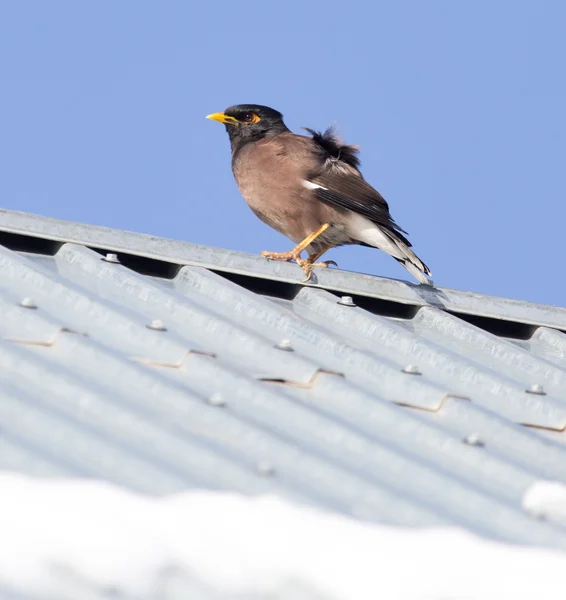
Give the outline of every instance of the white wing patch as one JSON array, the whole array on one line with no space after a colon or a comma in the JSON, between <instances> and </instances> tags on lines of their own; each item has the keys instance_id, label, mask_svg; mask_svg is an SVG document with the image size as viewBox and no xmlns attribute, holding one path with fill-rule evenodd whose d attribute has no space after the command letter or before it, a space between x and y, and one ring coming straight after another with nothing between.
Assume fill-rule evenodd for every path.
<instances>
[{"instance_id":1,"label":"white wing patch","mask_svg":"<svg viewBox=\"0 0 566 600\"><path fill-rule=\"evenodd\" d=\"M320 189L324 190L328 189L322 186L311 182L307 180L303 180L302 183L305 188L312 190Z\"/></svg>"}]
</instances>

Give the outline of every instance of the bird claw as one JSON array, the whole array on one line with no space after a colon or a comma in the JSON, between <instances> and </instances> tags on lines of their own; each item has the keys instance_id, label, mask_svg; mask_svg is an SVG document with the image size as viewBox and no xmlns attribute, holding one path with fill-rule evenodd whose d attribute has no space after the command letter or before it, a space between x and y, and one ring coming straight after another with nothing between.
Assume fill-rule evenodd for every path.
<instances>
[{"instance_id":1,"label":"bird claw","mask_svg":"<svg viewBox=\"0 0 566 600\"><path fill-rule=\"evenodd\" d=\"M307 277L300 282L303 283L308 283L312 278L312 270L308 271L308 273L305 269L306 276Z\"/></svg>"},{"instance_id":2,"label":"bird claw","mask_svg":"<svg viewBox=\"0 0 566 600\"><path fill-rule=\"evenodd\" d=\"M335 261L331 260L327 261L325 261L313 263L312 266L314 267L327 268L331 265L338 267L338 265Z\"/></svg>"},{"instance_id":3,"label":"bird claw","mask_svg":"<svg viewBox=\"0 0 566 600\"><path fill-rule=\"evenodd\" d=\"M308 258L306 261L301 260L298 264L302 267L307 277L301 283L306 283L311 280L312 276L313 267L328 268L331 264L337 267L338 266L336 262L331 260L327 261L317 262L314 263L308 262Z\"/></svg>"}]
</instances>

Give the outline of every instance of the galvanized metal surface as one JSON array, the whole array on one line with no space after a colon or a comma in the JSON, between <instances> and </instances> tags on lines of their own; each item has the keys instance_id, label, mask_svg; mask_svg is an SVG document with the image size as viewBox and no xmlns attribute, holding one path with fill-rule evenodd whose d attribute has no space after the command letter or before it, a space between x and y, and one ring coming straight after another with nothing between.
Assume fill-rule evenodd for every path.
<instances>
[{"instance_id":1,"label":"galvanized metal surface","mask_svg":"<svg viewBox=\"0 0 566 600\"><path fill-rule=\"evenodd\" d=\"M258 258L136 235L0 211L0 230L19 234L17 245L9 236L0 250L0 468L16 469L42 476L65 475L99 477L148 494L163 494L193 487L238 490L249 495L270 491L373 521L414 526L455 523L483 535L514 542L566 548L566 530L560 523L536 520L520 508L524 491L539 478L566 481L566 333L566 310L445 290L447 311L430 301L434 292L404 283L339 272L321 273L319 286L299 286L295 266L270 264ZM498 334L497 323L480 327L452 312L516 321L521 333L515 340ZM181 265L159 277L126 266L134 255L149 256L165 265ZM64 240L53 255L39 253L43 239ZM414 310L404 311L371 302L375 298L402 306L414 304ZM285 286L256 286L260 280L294 282Z\"/></svg>"},{"instance_id":2,"label":"galvanized metal surface","mask_svg":"<svg viewBox=\"0 0 566 600\"><path fill-rule=\"evenodd\" d=\"M22 212L0 209L0 231L60 242L71 242L99 249L111 254L111 260L119 259L120 253L150 258L178 265L200 266L220 271L300 285L304 275L300 268L292 264L269 261L261 257L223 249L215 248L131 232L59 220ZM348 295L359 295L417 307L431 305L453 312L490 318L496 318L528 325L541 325L566 330L566 308L524 302L517 300L483 295L444 288L434 288L396 280L332 269L317 270L312 287L319 287Z\"/></svg>"}]
</instances>

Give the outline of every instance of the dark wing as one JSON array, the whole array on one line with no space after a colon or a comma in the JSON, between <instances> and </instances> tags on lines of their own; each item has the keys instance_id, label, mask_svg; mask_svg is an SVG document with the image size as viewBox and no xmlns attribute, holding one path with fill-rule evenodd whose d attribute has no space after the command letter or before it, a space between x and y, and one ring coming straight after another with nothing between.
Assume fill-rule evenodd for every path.
<instances>
[{"instance_id":1,"label":"dark wing","mask_svg":"<svg viewBox=\"0 0 566 600\"><path fill-rule=\"evenodd\" d=\"M328 131L323 134L313 132L312 146L317 158L318 167L308 174L307 180L321 187L313 190L318 199L330 205L355 212L367 218L374 223L394 234L410 247L410 242L401 234L406 232L396 224L390 214L388 204L381 194L365 181L361 173L358 169L359 161L352 153L358 152L351 146L342 145L333 134L329 136Z\"/></svg>"}]
</instances>

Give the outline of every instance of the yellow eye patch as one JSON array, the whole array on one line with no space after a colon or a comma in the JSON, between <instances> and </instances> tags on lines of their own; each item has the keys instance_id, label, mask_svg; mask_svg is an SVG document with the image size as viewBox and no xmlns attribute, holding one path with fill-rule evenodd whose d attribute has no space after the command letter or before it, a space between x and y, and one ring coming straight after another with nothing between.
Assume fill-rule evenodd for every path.
<instances>
[{"instance_id":1,"label":"yellow eye patch","mask_svg":"<svg viewBox=\"0 0 566 600\"><path fill-rule=\"evenodd\" d=\"M251 124L259 122L261 120L259 116L255 113L245 113L240 119L239 117L239 121L246 124Z\"/></svg>"}]
</instances>

